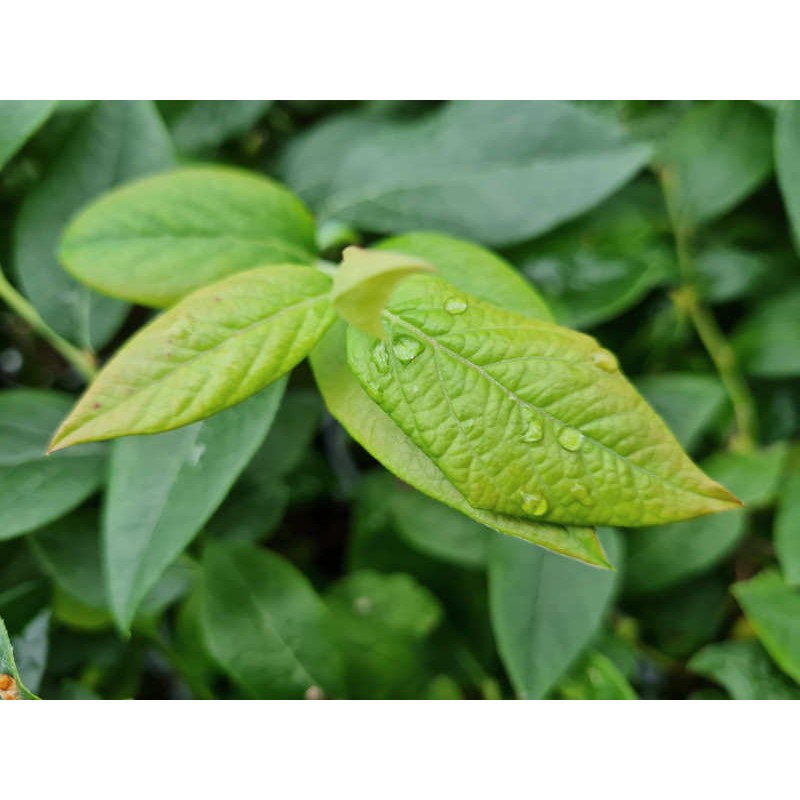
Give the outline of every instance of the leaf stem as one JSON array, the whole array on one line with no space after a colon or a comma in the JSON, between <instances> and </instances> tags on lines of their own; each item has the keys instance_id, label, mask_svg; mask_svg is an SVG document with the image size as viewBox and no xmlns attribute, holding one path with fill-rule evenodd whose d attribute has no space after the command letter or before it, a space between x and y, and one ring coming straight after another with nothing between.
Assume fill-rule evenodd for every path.
<instances>
[{"instance_id":1,"label":"leaf stem","mask_svg":"<svg viewBox=\"0 0 800 800\"><path fill-rule=\"evenodd\" d=\"M51 328L42 318L35 309L13 286L8 280L0 266L0 298L37 333L46 341L90 383L97 374L95 358L92 354L79 349L64 339Z\"/></svg>"},{"instance_id":2,"label":"leaf stem","mask_svg":"<svg viewBox=\"0 0 800 800\"><path fill-rule=\"evenodd\" d=\"M671 173L663 167L658 174L675 242L675 251L681 278L681 286L672 293L673 302L686 312L698 336L712 361L732 404L737 432L732 444L733 448L740 451L752 451L757 443L757 419L756 408L751 391L739 367L735 353L718 324L712 312L702 300L698 289L697 272L691 250L692 229L678 212L673 191L673 181Z\"/></svg>"}]
</instances>

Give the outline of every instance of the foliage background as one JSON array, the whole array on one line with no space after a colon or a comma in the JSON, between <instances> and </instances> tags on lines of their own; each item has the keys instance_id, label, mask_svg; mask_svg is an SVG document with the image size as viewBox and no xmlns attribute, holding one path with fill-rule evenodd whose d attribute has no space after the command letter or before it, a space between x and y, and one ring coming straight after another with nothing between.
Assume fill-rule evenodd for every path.
<instances>
[{"instance_id":1,"label":"foliage background","mask_svg":"<svg viewBox=\"0 0 800 800\"><path fill-rule=\"evenodd\" d=\"M624 369L702 466L746 501L747 509L657 528L600 532L617 572L598 571L489 531L401 485L360 450L325 412L306 367L296 369L281 401L279 389L233 419L211 418L197 437L181 431L158 435L144 456L124 452L126 443L85 449L68 463L43 460L31 443L45 444L83 379L9 307L0 307L0 387L0 422L0 605L27 688L46 697L315 697L798 698L800 692L800 458L795 444L800 416L800 157L800 105L792 102L624 102L472 106L410 102L329 103L268 101L105 102L41 106L24 147L6 154L1 103L0 188L0 261L41 316L72 344L107 357L149 314L81 288L61 269L53 255L66 222L91 198L132 178L196 160L233 164L277 177L302 197L319 217L322 255L335 260L344 245L420 228L441 230L491 246L540 289L561 323L589 331L617 354ZM115 584L106 577L143 555L101 547L102 528L127 504L129 515L144 514L154 490L140 476L173 457L175 468L152 539L165 527L189 543L140 605L129 637L114 629ZM181 465L205 457L217 466L193 482L181 478Z\"/></svg>"}]
</instances>

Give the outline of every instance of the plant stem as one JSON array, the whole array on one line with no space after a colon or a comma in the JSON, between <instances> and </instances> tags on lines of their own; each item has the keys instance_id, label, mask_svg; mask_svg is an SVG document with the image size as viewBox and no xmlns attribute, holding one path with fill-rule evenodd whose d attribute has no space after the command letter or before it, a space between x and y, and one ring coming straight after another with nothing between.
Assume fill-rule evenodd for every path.
<instances>
[{"instance_id":1,"label":"plant stem","mask_svg":"<svg viewBox=\"0 0 800 800\"><path fill-rule=\"evenodd\" d=\"M735 353L718 324L712 312L702 301L697 287L697 273L691 252L691 228L681 218L675 206L671 175L665 168L658 173L675 241L675 251L681 278L681 285L671 296L678 307L686 311L698 336L712 361L732 404L737 431L733 444L734 450L749 451L755 447L757 440L757 421L756 408L751 391L740 370Z\"/></svg>"},{"instance_id":2,"label":"plant stem","mask_svg":"<svg viewBox=\"0 0 800 800\"><path fill-rule=\"evenodd\" d=\"M0 266L0 298L37 333L44 339L90 383L97 374L95 358L92 354L79 349L64 339L48 326L32 305L18 292L7 279Z\"/></svg>"}]
</instances>

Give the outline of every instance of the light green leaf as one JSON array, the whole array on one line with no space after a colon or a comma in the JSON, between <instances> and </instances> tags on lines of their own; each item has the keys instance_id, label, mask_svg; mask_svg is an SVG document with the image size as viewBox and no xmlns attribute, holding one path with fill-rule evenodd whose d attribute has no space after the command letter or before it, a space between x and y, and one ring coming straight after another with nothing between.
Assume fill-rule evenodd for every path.
<instances>
[{"instance_id":1,"label":"light green leaf","mask_svg":"<svg viewBox=\"0 0 800 800\"><path fill-rule=\"evenodd\" d=\"M431 556L467 567L485 567L492 533L485 527L452 509L404 485L398 485L387 500L396 531L416 549Z\"/></svg>"},{"instance_id":2,"label":"light green leaf","mask_svg":"<svg viewBox=\"0 0 800 800\"><path fill-rule=\"evenodd\" d=\"M496 245L521 242L591 208L629 180L648 161L649 147L629 140L619 125L563 102L453 102L415 122L365 123L360 118L337 125L325 125L293 146L285 163L286 179L314 204L322 218L348 222L369 231L400 232L418 227L429 227Z\"/></svg>"},{"instance_id":3,"label":"light green leaf","mask_svg":"<svg viewBox=\"0 0 800 800\"><path fill-rule=\"evenodd\" d=\"M768 178L772 170L772 126L769 113L747 101L716 101L697 105L687 112L662 144L656 159L661 170L678 219L682 224L690 226L709 221L731 210Z\"/></svg>"},{"instance_id":4,"label":"light green leaf","mask_svg":"<svg viewBox=\"0 0 800 800\"><path fill-rule=\"evenodd\" d=\"M492 543L489 565L490 609L499 651L519 698L538 699L546 696L597 633L610 606L618 576L617 572L589 569L584 565L538 548L526 547L523 543L507 537L496 537ZM621 557L620 541L613 530L603 530L601 538L612 564L619 564Z\"/></svg>"},{"instance_id":5,"label":"light green leaf","mask_svg":"<svg viewBox=\"0 0 800 800\"><path fill-rule=\"evenodd\" d=\"M0 392L0 540L27 533L57 518L78 505L100 488L104 478L106 463L105 447L94 445L77 448L69 452L49 457L45 456L48 440L70 406L71 397L52 391L29 389L17 389Z\"/></svg>"},{"instance_id":6,"label":"light green leaf","mask_svg":"<svg viewBox=\"0 0 800 800\"><path fill-rule=\"evenodd\" d=\"M748 374L768 378L781 378L800 374L800 291L794 290L761 302L736 330L732 342L738 357Z\"/></svg>"},{"instance_id":7,"label":"light green leaf","mask_svg":"<svg viewBox=\"0 0 800 800\"><path fill-rule=\"evenodd\" d=\"M1 100L0 105L0 170L45 121L52 112L55 106L54 101Z\"/></svg>"},{"instance_id":8,"label":"light green leaf","mask_svg":"<svg viewBox=\"0 0 800 800\"><path fill-rule=\"evenodd\" d=\"M456 290L438 277L414 276L400 284L383 316L388 342L381 342L351 328L348 333L348 361L365 390L475 508L566 524L646 525L679 520L740 505L723 487L706 477L686 456L670 432L619 372L615 357L586 335L500 309Z\"/></svg>"},{"instance_id":9,"label":"light green leaf","mask_svg":"<svg viewBox=\"0 0 800 800\"><path fill-rule=\"evenodd\" d=\"M55 436L50 449L60 449L73 444L134 434L155 433L180 427L237 404L285 374L302 360L335 318L329 295L331 279L314 268L282 265L266 267L239 274L198 290L142 329L122 347L89 388Z\"/></svg>"},{"instance_id":10,"label":"light green leaf","mask_svg":"<svg viewBox=\"0 0 800 800\"><path fill-rule=\"evenodd\" d=\"M211 653L223 668L251 695L264 699L302 698L309 690L320 691L329 696L340 696L342 688L342 667L340 657L332 638L326 609L307 580L298 570L276 554L244 544L214 543L207 547L203 561L204 628Z\"/></svg>"},{"instance_id":11,"label":"light green leaf","mask_svg":"<svg viewBox=\"0 0 800 800\"><path fill-rule=\"evenodd\" d=\"M266 435L273 421L285 388L285 381L280 381L238 405L208 419L180 429L152 436L125 438L113 444L109 484L105 505L103 531L104 567L111 608L121 629L126 631L141 601L169 566L194 537L217 508Z\"/></svg>"},{"instance_id":12,"label":"light green leaf","mask_svg":"<svg viewBox=\"0 0 800 800\"><path fill-rule=\"evenodd\" d=\"M704 432L717 418L727 402L727 395L721 383L716 377L706 374L678 373L669 373L657 375L647 375L634 380L635 386L653 408L664 420L683 448L691 452Z\"/></svg>"},{"instance_id":13,"label":"light green leaf","mask_svg":"<svg viewBox=\"0 0 800 800\"><path fill-rule=\"evenodd\" d=\"M606 565L606 559L592 529L546 524L473 508L423 451L371 400L346 364L346 325L337 322L311 354L312 368L328 408L358 442L392 472L413 487L491 528L593 564ZM411 234L386 241L381 246L397 252L406 252L431 262L439 274L462 288L536 318L548 318L546 308L541 299L527 283L503 261L479 247L436 234Z\"/></svg>"},{"instance_id":14,"label":"light green leaf","mask_svg":"<svg viewBox=\"0 0 800 800\"><path fill-rule=\"evenodd\" d=\"M734 700L800 700L800 688L792 684L774 665L762 647L756 641L728 641L707 646L693 657L688 664L689 669L721 684L729 693Z\"/></svg>"},{"instance_id":15,"label":"light green leaf","mask_svg":"<svg viewBox=\"0 0 800 800\"><path fill-rule=\"evenodd\" d=\"M83 211L66 230L59 253L66 269L81 281L106 294L157 308L167 306L198 288L238 272L272 264L311 264L315 259L314 220L300 201L284 188L266 178L235 169L220 167L191 167L135 182L103 197Z\"/></svg>"},{"instance_id":16,"label":"light green leaf","mask_svg":"<svg viewBox=\"0 0 800 800\"><path fill-rule=\"evenodd\" d=\"M122 322L128 310L126 305L98 295L72 279L61 267L56 259L58 243L64 228L75 213L86 203L114 186L134 178L168 168L173 162L172 144L155 108L150 101L110 101L97 103L88 109L42 177L27 196L16 222L14 264L22 289L47 323L59 333L84 348L98 349L108 341Z\"/></svg>"},{"instance_id":17,"label":"light green leaf","mask_svg":"<svg viewBox=\"0 0 800 800\"><path fill-rule=\"evenodd\" d=\"M40 699L27 689L21 679L15 662L11 640L2 617L0 619L0 700L13 700L17 699L34 700Z\"/></svg>"},{"instance_id":18,"label":"light green leaf","mask_svg":"<svg viewBox=\"0 0 800 800\"><path fill-rule=\"evenodd\" d=\"M780 668L800 684L800 592L785 583L777 570L768 570L758 574L752 579L734 584L732 591L765 648Z\"/></svg>"},{"instance_id":19,"label":"light green leaf","mask_svg":"<svg viewBox=\"0 0 800 800\"><path fill-rule=\"evenodd\" d=\"M776 551L781 570L787 583L792 586L800 586L800 450L792 453L780 491L779 503L775 521L774 538Z\"/></svg>"},{"instance_id":20,"label":"light green leaf","mask_svg":"<svg viewBox=\"0 0 800 800\"><path fill-rule=\"evenodd\" d=\"M191 100L187 101L161 101L159 107L164 115L177 148L180 152L193 153L218 146L227 140L247 133L268 110L273 101L266 100Z\"/></svg>"},{"instance_id":21,"label":"light green leaf","mask_svg":"<svg viewBox=\"0 0 800 800\"><path fill-rule=\"evenodd\" d=\"M412 274L433 269L429 264L415 257L383 251L370 251L355 247L349 247L344 250L341 266L335 272L332 294L336 310L349 323L377 338L384 338L384 332L381 320L381 313L397 283Z\"/></svg>"},{"instance_id":22,"label":"light green leaf","mask_svg":"<svg viewBox=\"0 0 800 800\"><path fill-rule=\"evenodd\" d=\"M782 101L778 107L775 128L775 155L777 178L793 233L796 247L800 247L800 101Z\"/></svg>"}]
</instances>

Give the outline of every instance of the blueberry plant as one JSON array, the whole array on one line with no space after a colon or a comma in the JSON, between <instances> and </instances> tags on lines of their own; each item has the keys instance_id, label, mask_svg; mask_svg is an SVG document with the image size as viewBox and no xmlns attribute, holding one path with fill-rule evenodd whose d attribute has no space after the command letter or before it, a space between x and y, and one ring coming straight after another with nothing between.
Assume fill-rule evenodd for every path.
<instances>
[{"instance_id":1,"label":"blueberry plant","mask_svg":"<svg viewBox=\"0 0 800 800\"><path fill-rule=\"evenodd\" d=\"M800 544L797 460L789 442L798 425L799 304L785 283L800 287L791 240L770 208L781 201L800 231L800 113L792 102L769 108L749 103L648 104L492 103L322 105L247 101L52 103L0 102L0 162L14 282L2 277L5 390L0 393L0 616L0 678L6 696L373 698L718 696L800 696ZM758 402L750 376L767 379Z\"/></svg>"}]
</instances>

